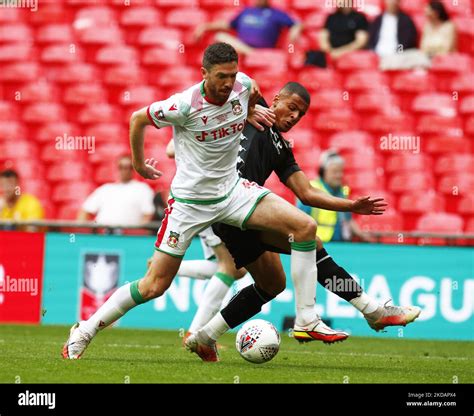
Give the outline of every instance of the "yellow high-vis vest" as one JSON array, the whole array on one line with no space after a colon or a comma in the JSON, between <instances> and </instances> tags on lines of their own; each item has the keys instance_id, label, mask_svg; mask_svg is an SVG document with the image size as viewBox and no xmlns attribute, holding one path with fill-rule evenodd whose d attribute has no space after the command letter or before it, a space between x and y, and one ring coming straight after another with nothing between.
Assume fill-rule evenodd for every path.
<instances>
[{"instance_id":1,"label":"yellow high-vis vest","mask_svg":"<svg viewBox=\"0 0 474 416\"><path fill-rule=\"evenodd\" d=\"M331 211L312 207L310 215L316 220L317 224L317 236L324 242L330 242L334 234L335 228L337 221L337 217L338 213L335 211ZM313 187L322 191L330 195L330 193L324 185L320 179L315 179L310 182ZM342 193L344 198L348 198L350 190L348 186L342 186Z\"/></svg>"}]
</instances>

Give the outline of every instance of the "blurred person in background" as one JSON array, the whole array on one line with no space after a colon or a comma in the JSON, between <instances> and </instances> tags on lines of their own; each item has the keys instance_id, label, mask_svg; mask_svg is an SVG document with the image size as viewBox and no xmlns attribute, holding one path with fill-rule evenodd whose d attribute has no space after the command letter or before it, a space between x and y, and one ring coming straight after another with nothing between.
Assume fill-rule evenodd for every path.
<instances>
[{"instance_id":1,"label":"blurred person in background","mask_svg":"<svg viewBox=\"0 0 474 416\"><path fill-rule=\"evenodd\" d=\"M357 11L352 7L347 7L344 5L338 5L336 11L328 16L324 26L319 35L319 41L320 51L307 51L305 64L326 67L329 59L336 60L347 53L365 48L369 38L368 29L369 25L365 15Z\"/></svg>"},{"instance_id":2,"label":"blurred person in background","mask_svg":"<svg viewBox=\"0 0 474 416\"><path fill-rule=\"evenodd\" d=\"M149 223L155 211L153 203L153 191L147 184L133 179L133 168L131 158L129 155L121 157L118 161L119 181L114 183L108 183L103 185L98 188L87 198L78 214L78 220L82 221L86 221L95 217L95 223L107 225L139 225Z\"/></svg>"},{"instance_id":3,"label":"blurred person in background","mask_svg":"<svg viewBox=\"0 0 474 416\"><path fill-rule=\"evenodd\" d=\"M364 241L371 241L370 236L361 230L355 221L353 220L350 212L340 212L332 211L311 207L303 204L299 199L296 206L315 219L318 225L317 230L317 235L323 242L336 241L350 241L354 235ZM343 185L344 165L344 159L336 152L331 150L322 153L320 161L319 178L311 181L311 185L315 188L335 197L343 198L347 199L349 195L349 187Z\"/></svg>"},{"instance_id":4,"label":"blurred person in background","mask_svg":"<svg viewBox=\"0 0 474 416\"><path fill-rule=\"evenodd\" d=\"M370 27L369 48L374 50L380 57L388 56L418 47L417 46L417 30L415 25L410 16L402 11L400 7L400 0L385 0L384 5L385 5L384 12L375 18Z\"/></svg>"},{"instance_id":5,"label":"blurred person in background","mask_svg":"<svg viewBox=\"0 0 474 416\"><path fill-rule=\"evenodd\" d=\"M39 220L44 219L44 210L39 200L34 196L30 194L21 192L21 188L19 182L19 175L15 170L7 169L0 173L0 188L1 192L0 201L0 219L5 220L13 220L17 221L26 220ZM36 227L28 226L20 229L27 231L34 231L38 230Z\"/></svg>"},{"instance_id":6,"label":"blurred person in background","mask_svg":"<svg viewBox=\"0 0 474 416\"><path fill-rule=\"evenodd\" d=\"M254 6L244 8L234 19L229 22L225 21L215 21L201 24L195 29L194 36L197 42L208 31L227 31L232 29L236 31L237 37L225 32L217 32L215 39L216 41L229 43L236 49L238 53L249 54L259 48L275 48L281 33L285 28L289 28L289 43L294 43L298 38L302 30L302 24L297 22L284 12L278 9L271 7L269 0L255 0Z\"/></svg>"},{"instance_id":7,"label":"blurred person in background","mask_svg":"<svg viewBox=\"0 0 474 416\"><path fill-rule=\"evenodd\" d=\"M433 0L428 3L425 14L426 14L427 21L423 29L420 49L431 58L432 57L439 54L447 54L456 50L457 37L456 28L453 22L451 21L446 9L441 1Z\"/></svg>"}]
</instances>

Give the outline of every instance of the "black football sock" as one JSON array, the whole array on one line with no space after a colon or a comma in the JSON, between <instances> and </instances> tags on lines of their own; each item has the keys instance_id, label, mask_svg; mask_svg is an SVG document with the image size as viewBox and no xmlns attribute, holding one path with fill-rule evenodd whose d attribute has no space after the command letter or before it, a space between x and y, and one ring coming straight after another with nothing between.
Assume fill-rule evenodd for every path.
<instances>
[{"instance_id":1,"label":"black football sock","mask_svg":"<svg viewBox=\"0 0 474 416\"><path fill-rule=\"evenodd\" d=\"M332 258L324 248L317 251L316 258L318 273L318 282L328 290L343 299L349 302L351 300L361 295L363 291L362 289L355 279L343 268L336 264Z\"/></svg>"},{"instance_id":2,"label":"black football sock","mask_svg":"<svg viewBox=\"0 0 474 416\"><path fill-rule=\"evenodd\" d=\"M230 301L225 308L221 309L221 314L224 319L230 328L234 328L257 314L261 309L263 305L273 299L275 298L253 284L244 288L235 295Z\"/></svg>"}]
</instances>

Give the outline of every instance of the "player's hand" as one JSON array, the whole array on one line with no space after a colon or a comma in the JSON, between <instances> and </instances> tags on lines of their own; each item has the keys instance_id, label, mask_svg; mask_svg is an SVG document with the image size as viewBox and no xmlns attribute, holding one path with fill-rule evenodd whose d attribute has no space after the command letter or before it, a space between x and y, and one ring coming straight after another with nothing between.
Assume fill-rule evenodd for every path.
<instances>
[{"instance_id":1,"label":"player's hand","mask_svg":"<svg viewBox=\"0 0 474 416\"><path fill-rule=\"evenodd\" d=\"M375 198L371 199L369 195L365 197L361 197L353 201L351 212L358 214L367 215L382 215L385 211L388 204L385 202L383 198Z\"/></svg>"},{"instance_id":2,"label":"player's hand","mask_svg":"<svg viewBox=\"0 0 474 416\"><path fill-rule=\"evenodd\" d=\"M150 158L145 160L145 164L142 166L137 168L137 166L135 169L142 177L146 179L155 180L162 176L163 174L162 172L157 169L158 162L153 158Z\"/></svg>"},{"instance_id":3,"label":"player's hand","mask_svg":"<svg viewBox=\"0 0 474 416\"><path fill-rule=\"evenodd\" d=\"M260 105L256 105L254 108L250 108L247 120L250 124L260 131L264 131L264 127L262 124L268 127L270 127L275 123L276 119L275 115L272 109L264 107Z\"/></svg>"},{"instance_id":4,"label":"player's hand","mask_svg":"<svg viewBox=\"0 0 474 416\"><path fill-rule=\"evenodd\" d=\"M258 101L262 96L258 85L254 79L251 79L251 88L249 102L249 108L255 107Z\"/></svg>"}]
</instances>

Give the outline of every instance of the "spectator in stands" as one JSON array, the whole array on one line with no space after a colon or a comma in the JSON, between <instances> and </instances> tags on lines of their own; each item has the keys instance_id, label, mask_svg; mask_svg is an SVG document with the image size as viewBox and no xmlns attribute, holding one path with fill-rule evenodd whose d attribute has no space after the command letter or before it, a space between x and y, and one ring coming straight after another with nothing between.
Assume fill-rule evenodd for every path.
<instances>
[{"instance_id":1,"label":"spectator in stands","mask_svg":"<svg viewBox=\"0 0 474 416\"><path fill-rule=\"evenodd\" d=\"M408 50L417 47L417 31L414 23L410 16L403 12L400 8L400 0L385 0L385 9L383 13L375 18L370 27L369 48L374 50L380 57L388 56Z\"/></svg>"},{"instance_id":2,"label":"spectator in stands","mask_svg":"<svg viewBox=\"0 0 474 416\"><path fill-rule=\"evenodd\" d=\"M215 39L216 41L230 43L239 53L246 54L251 54L255 49L262 48L275 48L282 30L289 27L289 42L292 43L296 42L302 30L302 24L297 22L284 12L278 9L271 7L268 0L255 0L255 7L245 7L231 22L223 21L215 21L201 24L196 29L194 35L195 39L199 40L206 31L227 31L233 28L237 33L237 37L225 32L217 32Z\"/></svg>"},{"instance_id":3,"label":"spectator in stands","mask_svg":"<svg viewBox=\"0 0 474 416\"><path fill-rule=\"evenodd\" d=\"M347 53L365 48L369 39L368 30L368 22L365 16L351 7L346 7L338 6L336 11L328 16L324 26L319 35L320 50L312 50L307 52L305 64L323 67L328 66L328 59L336 60Z\"/></svg>"},{"instance_id":4,"label":"spectator in stands","mask_svg":"<svg viewBox=\"0 0 474 416\"><path fill-rule=\"evenodd\" d=\"M315 208L307 206L298 201L297 206L315 219L318 225L317 230L317 235L323 242L336 241L350 241L353 235L364 241L371 241L371 238L359 228L357 224L352 218L350 212L338 212ZM322 153L320 161L319 178L311 181L312 186L334 196L342 198L348 198L349 194L349 187L343 186L344 160L336 151L329 150Z\"/></svg>"},{"instance_id":5,"label":"spectator in stands","mask_svg":"<svg viewBox=\"0 0 474 416\"><path fill-rule=\"evenodd\" d=\"M0 187L3 196L0 199L0 219L9 220L39 220L44 218L44 213L43 208L39 200L34 196L30 194L21 192L21 188L19 185L19 174L14 170L8 169L0 172ZM33 227L27 227L26 230L31 231L36 229Z\"/></svg>"},{"instance_id":6,"label":"spectator in stands","mask_svg":"<svg viewBox=\"0 0 474 416\"><path fill-rule=\"evenodd\" d=\"M85 201L78 215L78 220L85 221L94 216L97 223L107 225L138 225L146 223L150 221L155 210L153 203L153 190L146 184L133 179L133 169L131 157L127 155L120 158L118 162L119 178L119 182L105 184L96 189Z\"/></svg>"},{"instance_id":7,"label":"spectator in stands","mask_svg":"<svg viewBox=\"0 0 474 416\"><path fill-rule=\"evenodd\" d=\"M450 19L448 14L442 2L434 0L429 2L426 8L427 23L424 25L421 42L421 50L430 57L432 57L438 54L444 54L456 51L456 45L457 37L455 25Z\"/></svg>"}]
</instances>

